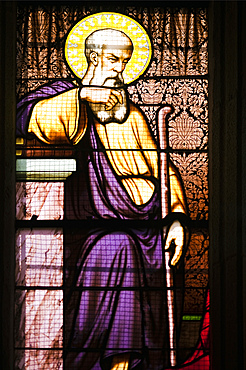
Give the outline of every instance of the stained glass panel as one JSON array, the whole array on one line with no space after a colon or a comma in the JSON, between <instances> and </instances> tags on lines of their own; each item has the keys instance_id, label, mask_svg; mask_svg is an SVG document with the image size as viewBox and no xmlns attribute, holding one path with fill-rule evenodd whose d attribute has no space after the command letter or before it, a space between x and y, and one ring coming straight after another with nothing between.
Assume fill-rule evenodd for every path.
<instances>
[{"instance_id":1,"label":"stained glass panel","mask_svg":"<svg viewBox=\"0 0 246 370\"><path fill-rule=\"evenodd\" d=\"M19 229L16 236L16 284L26 286L61 286L63 282L63 237L62 230L58 229L26 230Z\"/></svg>"},{"instance_id":2,"label":"stained glass panel","mask_svg":"<svg viewBox=\"0 0 246 370\"><path fill-rule=\"evenodd\" d=\"M62 360L63 351L55 350L40 350L29 350L16 350L16 355L15 368L22 370L28 369L43 370L48 370L52 369L61 370L63 369L63 358Z\"/></svg>"},{"instance_id":3,"label":"stained glass panel","mask_svg":"<svg viewBox=\"0 0 246 370\"><path fill-rule=\"evenodd\" d=\"M147 370L167 369L171 367L204 370L209 368L208 349L208 191L207 187L208 149L207 12L201 8L124 7L120 6L102 10L100 6L19 4L17 35L17 144L16 227L16 367L25 369L116 369L119 365L129 369L138 366Z\"/></svg>"}]
</instances>

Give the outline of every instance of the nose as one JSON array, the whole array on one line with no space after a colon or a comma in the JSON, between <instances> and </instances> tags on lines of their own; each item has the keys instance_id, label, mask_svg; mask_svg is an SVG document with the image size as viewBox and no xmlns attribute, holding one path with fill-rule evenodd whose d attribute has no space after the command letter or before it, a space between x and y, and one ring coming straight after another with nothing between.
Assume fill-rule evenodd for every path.
<instances>
[{"instance_id":1,"label":"nose","mask_svg":"<svg viewBox=\"0 0 246 370\"><path fill-rule=\"evenodd\" d=\"M123 61L118 61L114 67L114 70L119 73L123 72L123 71L125 68L125 63L121 62Z\"/></svg>"}]
</instances>

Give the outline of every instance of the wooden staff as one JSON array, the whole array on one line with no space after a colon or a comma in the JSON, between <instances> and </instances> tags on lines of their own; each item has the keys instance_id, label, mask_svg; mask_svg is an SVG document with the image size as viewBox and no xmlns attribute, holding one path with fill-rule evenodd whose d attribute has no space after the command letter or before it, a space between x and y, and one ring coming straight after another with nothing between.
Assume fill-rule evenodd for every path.
<instances>
[{"instance_id":1,"label":"wooden staff","mask_svg":"<svg viewBox=\"0 0 246 370\"><path fill-rule=\"evenodd\" d=\"M158 117L158 129L160 150L160 175L161 191L160 189L161 197L161 215L164 219L169 212L169 180L168 182L169 169L167 153L163 150L167 148L166 121L166 115L171 113L172 109L171 107L165 107L159 110ZM173 305L174 303L173 280L173 273L169 264L171 257L171 251L164 251L164 256L166 275L167 300L169 332L170 356L170 360L171 366L176 366L176 345L175 330L174 309Z\"/></svg>"}]
</instances>

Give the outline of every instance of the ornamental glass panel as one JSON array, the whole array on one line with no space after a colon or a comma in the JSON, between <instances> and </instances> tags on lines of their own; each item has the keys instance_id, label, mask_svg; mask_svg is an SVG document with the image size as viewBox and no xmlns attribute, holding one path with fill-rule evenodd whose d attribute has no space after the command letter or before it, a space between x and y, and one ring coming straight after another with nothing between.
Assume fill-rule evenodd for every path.
<instances>
[{"instance_id":1,"label":"ornamental glass panel","mask_svg":"<svg viewBox=\"0 0 246 370\"><path fill-rule=\"evenodd\" d=\"M16 147L16 317L15 321L16 347L16 368L21 369L147 369L180 369L209 370L208 213L208 91L207 10L201 7L186 8L125 6L37 4L19 3L18 7L17 38L17 76L16 89L18 97Z\"/></svg>"}]
</instances>

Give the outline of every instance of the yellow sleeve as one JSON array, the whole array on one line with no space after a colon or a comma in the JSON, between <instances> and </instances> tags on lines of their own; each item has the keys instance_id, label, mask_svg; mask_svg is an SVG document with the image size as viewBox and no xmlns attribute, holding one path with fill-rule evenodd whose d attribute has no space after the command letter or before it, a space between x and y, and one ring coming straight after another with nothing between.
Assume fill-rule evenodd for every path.
<instances>
[{"instance_id":1,"label":"yellow sleeve","mask_svg":"<svg viewBox=\"0 0 246 370\"><path fill-rule=\"evenodd\" d=\"M85 132L87 124L87 119L81 125L80 112L80 104L78 94L78 87L51 98L43 100L37 103L33 110L30 120L28 132L35 134L40 140L48 144L54 144L59 143L68 144L77 144L78 142L83 136Z\"/></svg>"},{"instance_id":2,"label":"yellow sleeve","mask_svg":"<svg viewBox=\"0 0 246 370\"><path fill-rule=\"evenodd\" d=\"M181 212L187 214L187 210L185 201L185 197L180 178L178 173L176 169L172 163L170 163L169 166L170 189L171 203L171 211L174 212Z\"/></svg>"},{"instance_id":3,"label":"yellow sleeve","mask_svg":"<svg viewBox=\"0 0 246 370\"><path fill-rule=\"evenodd\" d=\"M139 147L146 149L144 153L146 161L150 169L150 173L156 178L158 178L158 168L157 149L156 144L151 134L147 124L143 116L142 119L136 119L137 125L134 126L135 135L138 140L140 144ZM187 214L187 210L184 191L182 185L179 173L178 172L174 165L170 161L169 166L170 189L171 207L171 212L179 212ZM154 192L154 186L149 193ZM144 189L142 189L142 194L144 194ZM153 149L150 151L147 149Z\"/></svg>"},{"instance_id":4,"label":"yellow sleeve","mask_svg":"<svg viewBox=\"0 0 246 370\"><path fill-rule=\"evenodd\" d=\"M142 151L146 165L148 166L148 172L157 179L158 177L158 165L157 146L155 141L152 135L149 127L141 111L133 105L132 107L132 111L130 116L132 120L132 128L137 145L138 149L142 149Z\"/></svg>"}]
</instances>

